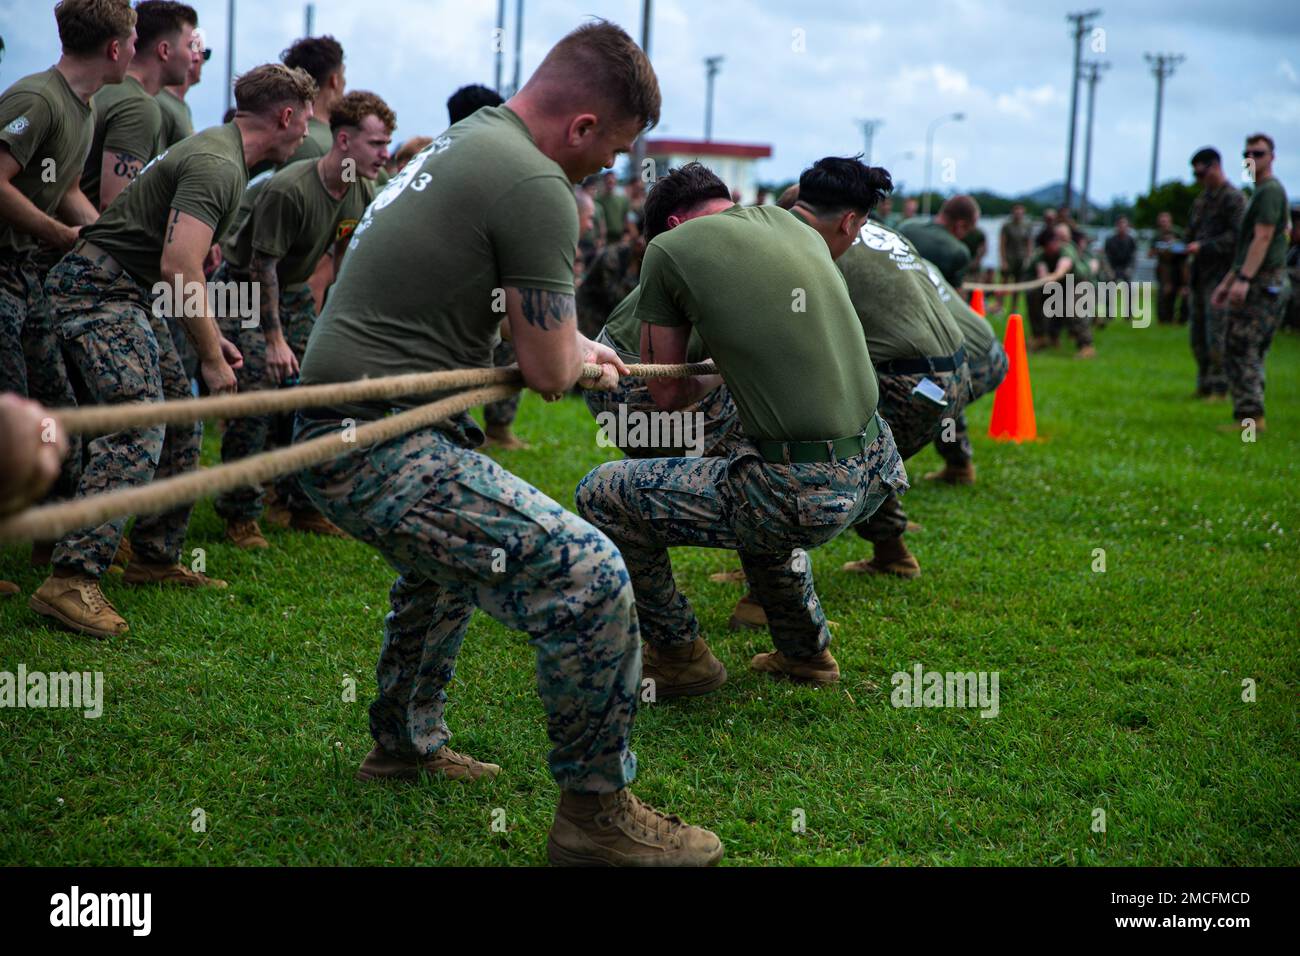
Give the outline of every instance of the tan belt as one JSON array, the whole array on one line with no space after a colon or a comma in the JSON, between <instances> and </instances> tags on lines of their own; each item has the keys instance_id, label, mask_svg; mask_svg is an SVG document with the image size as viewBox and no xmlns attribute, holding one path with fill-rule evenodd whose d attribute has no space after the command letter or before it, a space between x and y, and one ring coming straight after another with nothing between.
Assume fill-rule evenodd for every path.
<instances>
[{"instance_id":1,"label":"tan belt","mask_svg":"<svg viewBox=\"0 0 1300 956\"><path fill-rule=\"evenodd\" d=\"M116 277L124 271L122 266L110 253L88 240L82 239L72 248L73 253L88 259L97 260L97 267L103 271L111 277Z\"/></svg>"}]
</instances>

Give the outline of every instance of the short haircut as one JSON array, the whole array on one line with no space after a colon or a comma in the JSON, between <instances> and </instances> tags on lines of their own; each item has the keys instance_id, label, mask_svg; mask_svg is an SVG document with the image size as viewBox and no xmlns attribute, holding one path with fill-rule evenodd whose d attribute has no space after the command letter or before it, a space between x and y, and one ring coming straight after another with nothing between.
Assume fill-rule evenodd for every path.
<instances>
[{"instance_id":1,"label":"short haircut","mask_svg":"<svg viewBox=\"0 0 1300 956\"><path fill-rule=\"evenodd\" d=\"M417 154L433 142L432 137L422 136L415 136L401 144L393 156L393 161L396 165L401 166L408 162Z\"/></svg>"},{"instance_id":2,"label":"short haircut","mask_svg":"<svg viewBox=\"0 0 1300 956\"><path fill-rule=\"evenodd\" d=\"M198 26L198 16L193 7L170 0L142 0L136 7L137 50L145 50L169 35L179 33L185 25Z\"/></svg>"},{"instance_id":3,"label":"short haircut","mask_svg":"<svg viewBox=\"0 0 1300 956\"><path fill-rule=\"evenodd\" d=\"M595 101L603 102L613 113L612 122L634 118L643 129L655 126L660 118L661 96L656 76L647 56L622 28L604 19L596 19L573 30L552 47L526 86L538 82L555 88L542 106L554 113L584 108L581 95L575 103L574 92L586 93Z\"/></svg>"},{"instance_id":4,"label":"short haircut","mask_svg":"<svg viewBox=\"0 0 1300 956\"><path fill-rule=\"evenodd\" d=\"M980 209L977 202L971 197L966 195L956 195L946 200L940 208L940 212L948 222L968 222L973 225L977 222L980 215Z\"/></svg>"},{"instance_id":5,"label":"short haircut","mask_svg":"<svg viewBox=\"0 0 1300 956\"><path fill-rule=\"evenodd\" d=\"M311 77L303 70L291 68L281 64L270 63L258 66L237 78L234 88L237 111L258 114L278 109L285 105L308 103L316 97L317 87Z\"/></svg>"},{"instance_id":6,"label":"short haircut","mask_svg":"<svg viewBox=\"0 0 1300 956\"><path fill-rule=\"evenodd\" d=\"M126 0L60 0L53 9L63 51L74 56L82 56L98 52L101 47L114 39L126 39L136 24L137 15Z\"/></svg>"},{"instance_id":7,"label":"short haircut","mask_svg":"<svg viewBox=\"0 0 1300 956\"><path fill-rule=\"evenodd\" d=\"M855 157L824 157L800 174L797 202L815 212L819 216L837 215L850 211L861 214L869 213L884 195L893 190L892 177L885 168L868 166Z\"/></svg>"},{"instance_id":8,"label":"short haircut","mask_svg":"<svg viewBox=\"0 0 1300 956\"><path fill-rule=\"evenodd\" d=\"M496 107L504 102L501 96L495 91L483 85L471 84L462 87L455 91L447 101L450 125L454 125L484 107Z\"/></svg>"},{"instance_id":9,"label":"short haircut","mask_svg":"<svg viewBox=\"0 0 1300 956\"><path fill-rule=\"evenodd\" d=\"M1196 152L1191 158L1190 163L1193 166L1221 165L1221 155L1218 150L1212 147L1204 147Z\"/></svg>"},{"instance_id":10,"label":"short haircut","mask_svg":"<svg viewBox=\"0 0 1300 956\"><path fill-rule=\"evenodd\" d=\"M342 127L346 126L359 128L367 115L375 115L390 134L396 126L396 118L394 113L384 100L374 93L367 91L352 91L343 96L331 113L330 122L331 132L335 132Z\"/></svg>"},{"instance_id":11,"label":"short haircut","mask_svg":"<svg viewBox=\"0 0 1300 956\"><path fill-rule=\"evenodd\" d=\"M647 195L644 206L645 234L647 241L668 230L667 220L671 216L685 213L712 199L731 200L730 190L720 178L701 163L691 162L679 168L669 170L667 174L657 179Z\"/></svg>"},{"instance_id":12,"label":"short haircut","mask_svg":"<svg viewBox=\"0 0 1300 956\"><path fill-rule=\"evenodd\" d=\"M1270 152L1275 152L1276 150L1274 141L1272 137L1261 132L1257 132L1246 137L1246 144L1249 145L1256 142L1265 142L1268 146Z\"/></svg>"},{"instance_id":13,"label":"short haircut","mask_svg":"<svg viewBox=\"0 0 1300 956\"><path fill-rule=\"evenodd\" d=\"M323 87L331 75L342 67L344 59L343 47L332 36L326 35L318 37L301 37L279 55L283 64L289 67L303 69L311 77L318 87Z\"/></svg>"}]
</instances>

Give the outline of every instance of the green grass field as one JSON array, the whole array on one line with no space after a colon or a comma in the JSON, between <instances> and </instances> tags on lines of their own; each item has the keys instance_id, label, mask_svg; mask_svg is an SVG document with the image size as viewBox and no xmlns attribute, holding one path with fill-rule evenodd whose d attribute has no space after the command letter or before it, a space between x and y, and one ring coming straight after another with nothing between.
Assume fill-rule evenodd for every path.
<instances>
[{"instance_id":1,"label":"green grass field","mask_svg":"<svg viewBox=\"0 0 1300 956\"><path fill-rule=\"evenodd\" d=\"M916 581L860 579L837 569L867 552L851 532L811 556L844 678L834 690L791 687L747 672L750 656L769 647L767 634L725 629L739 587L708 582L708 573L736 566L731 554L698 550L675 553L675 567L731 680L711 697L643 706L634 731L641 797L721 834L730 864L1294 865L1300 862L1297 575L1300 570L1300 338L1283 333L1269 357L1268 430L1253 445L1213 429L1230 411L1188 400L1194 376L1183 329L1111 327L1098 334L1098 361L1074 363L1066 349L1030 361L1041 441L1016 447L985 439L991 399L973 408L978 486L936 489L918 479L939 462L929 448L908 465L915 484L904 504L924 529L909 540L925 571ZM11 864L540 864L557 794L544 765L547 743L527 639L477 614L465 643L448 713L457 749L504 765L500 778L479 784L356 784L351 775L370 746L366 713L391 571L364 545L270 531L273 550L246 555L225 544L209 502L197 507L188 546L207 549L207 573L230 579L230 590L197 594L126 589L114 578L105 589L132 625L124 639L101 643L45 627L20 598L0 602L0 670L103 671L106 703L99 720L66 710L0 710L0 862ZM501 460L564 504L587 469L615 452L597 447L586 406L573 398L549 407L529 395L516 428L534 447ZM926 670L999 672L1000 714L988 720L973 710L891 707L891 675L920 663ZM0 573L30 592L41 581L21 548L0 550ZM357 679L357 702L342 701L345 678ZM1093 572L1096 548L1105 549L1106 572ZM1256 702L1242 701L1246 678L1255 681ZM1105 832L1094 832L1095 809L1105 810ZM191 824L201 808L207 831Z\"/></svg>"}]
</instances>

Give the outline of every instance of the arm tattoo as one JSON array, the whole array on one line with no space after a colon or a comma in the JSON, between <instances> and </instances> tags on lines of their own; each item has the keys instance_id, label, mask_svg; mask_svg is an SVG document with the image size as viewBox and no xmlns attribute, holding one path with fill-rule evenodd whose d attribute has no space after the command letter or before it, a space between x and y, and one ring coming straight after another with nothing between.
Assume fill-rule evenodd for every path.
<instances>
[{"instance_id":1,"label":"arm tattoo","mask_svg":"<svg viewBox=\"0 0 1300 956\"><path fill-rule=\"evenodd\" d=\"M174 234L175 228L178 223L180 214L179 209L173 212L172 220L168 230L167 241L166 239L167 244L171 244L174 238Z\"/></svg>"},{"instance_id":2,"label":"arm tattoo","mask_svg":"<svg viewBox=\"0 0 1300 956\"><path fill-rule=\"evenodd\" d=\"M132 180L136 177L143 167L143 163L130 154L119 152L114 154L115 162L113 171L117 176Z\"/></svg>"},{"instance_id":3,"label":"arm tattoo","mask_svg":"<svg viewBox=\"0 0 1300 956\"><path fill-rule=\"evenodd\" d=\"M523 317L531 324L544 331L560 326L569 321L576 322L575 296L571 293L559 293L533 289L520 289Z\"/></svg>"},{"instance_id":4,"label":"arm tattoo","mask_svg":"<svg viewBox=\"0 0 1300 956\"><path fill-rule=\"evenodd\" d=\"M250 264L250 273L259 284L261 314L264 318L262 325L263 334L282 334L278 309L279 295L277 270L278 260L253 252Z\"/></svg>"}]
</instances>

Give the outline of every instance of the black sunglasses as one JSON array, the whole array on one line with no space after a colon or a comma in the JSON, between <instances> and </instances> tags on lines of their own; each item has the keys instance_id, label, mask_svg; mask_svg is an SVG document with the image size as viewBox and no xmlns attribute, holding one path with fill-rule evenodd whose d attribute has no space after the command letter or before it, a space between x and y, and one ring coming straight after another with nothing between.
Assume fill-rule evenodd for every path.
<instances>
[{"instance_id":1,"label":"black sunglasses","mask_svg":"<svg viewBox=\"0 0 1300 956\"><path fill-rule=\"evenodd\" d=\"M202 55L203 62L207 62L211 59L213 52L211 49L205 49Z\"/></svg>"},{"instance_id":2,"label":"black sunglasses","mask_svg":"<svg viewBox=\"0 0 1300 956\"><path fill-rule=\"evenodd\" d=\"M1243 151L1243 158L1262 158L1268 155L1268 151L1265 149L1258 149L1252 150L1248 149Z\"/></svg>"}]
</instances>

